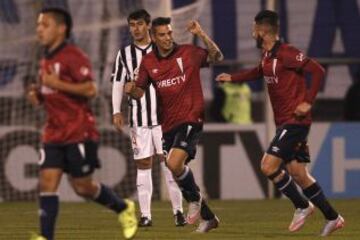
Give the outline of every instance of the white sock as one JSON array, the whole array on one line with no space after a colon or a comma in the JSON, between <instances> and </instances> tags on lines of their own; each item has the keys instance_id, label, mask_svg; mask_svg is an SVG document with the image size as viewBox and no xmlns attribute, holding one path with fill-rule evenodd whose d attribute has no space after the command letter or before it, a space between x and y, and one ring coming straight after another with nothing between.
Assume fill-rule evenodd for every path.
<instances>
[{"instance_id":1,"label":"white sock","mask_svg":"<svg viewBox=\"0 0 360 240\"><path fill-rule=\"evenodd\" d=\"M177 211L183 212L182 199L182 194L176 182L173 177L172 173L171 172L165 164L165 162L161 162L161 166L164 174L167 187L172 206L174 215L175 215Z\"/></svg>"},{"instance_id":2,"label":"white sock","mask_svg":"<svg viewBox=\"0 0 360 240\"><path fill-rule=\"evenodd\" d=\"M137 184L138 198L141 214L142 217L146 217L150 219L151 219L151 202L153 189L152 176L152 169L137 169Z\"/></svg>"}]
</instances>

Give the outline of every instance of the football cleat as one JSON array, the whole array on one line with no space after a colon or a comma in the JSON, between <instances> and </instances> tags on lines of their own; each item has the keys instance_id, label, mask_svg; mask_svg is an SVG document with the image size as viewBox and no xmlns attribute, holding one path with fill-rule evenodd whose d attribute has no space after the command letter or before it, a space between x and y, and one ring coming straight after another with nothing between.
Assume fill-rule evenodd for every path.
<instances>
[{"instance_id":1,"label":"football cleat","mask_svg":"<svg viewBox=\"0 0 360 240\"><path fill-rule=\"evenodd\" d=\"M125 199L126 205L127 203L127 208L121 212L119 213L118 220L122 227L123 233L125 239L132 239L135 235L137 231L138 226L136 217L135 212L135 204L133 201Z\"/></svg>"},{"instance_id":2,"label":"football cleat","mask_svg":"<svg viewBox=\"0 0 360 240\"><path fill-rule=\"evenodd\" d=\"M306 218L313 214L314 210L314 205L310 202L309 201L309 205L307 208L303 209L298 208L298 209L295 210L293 218L288 228L289 231L291 232L295 232L301 229L305 223Z\"/></svg>"},{"instance_id":3,"label":"football cleat","mask_svg":"<svg viewBox=\"0 0 360 240\"><path fill-rule=\"evenodd\" d=\"M30 240L48 240L46 238L42 236L35 233L31 233L31 235Z\"/></svg>"},{"instance_id":4,"label":"football cleat","mask_svg":"<svg viewBox=\"0 0 360 240\"><path fill-rule=\"evenodd\" d=\"M194 224L200 217L201 208L202 198L200 194L200 198L199 201L189 202L188 207L188 211L186 219L186 222L189 224Z\"/></svg>"},{"instance_id":5,"label":"football cleat","mask_svg":"<svg viewBox=\"0 0 360 240\"><path fill-rule=\"evenodd\" d=\"M177 228L178 227L185 226L187 223L185 219L184 214L180 211L178 210L174 216L175 220L175 224Z\"/></svg>"},{"instance_id":6,"label":"football cleat","mask_svg":"<svg viewBox=\"0 0 360 240\"><path fill-rule=\"evenodd\" d=\"M152 225L152 220L147 217L141 217L139 222L138 225L140 227L151 227Z\"/></svg>"},{"instance_id":7,"label":"football cleat","mask_svg":"<svg viewBox=\"0 0 360 240\"><path fill-rule=\"evenodd\" d=\"M336 220L330 220L326 222L321 232L320 236L328 236L333 232L344 227L345 225L345 221L343 217L339 215Z\"/></svg>"},{"instance_id":8,"label":"football cleat","mask_svg":"<svg viewBox=\"0 0 360 240\"><path fill-rule=\"evenodd\" d=\"M200 233L204 233L208 232L213 229L216 229L218 226L220 221L219 220L217 216L216 215L213 219L207 220L201 219L198 228L197 227L196 232Z\"/></svg>"}]
</instances>

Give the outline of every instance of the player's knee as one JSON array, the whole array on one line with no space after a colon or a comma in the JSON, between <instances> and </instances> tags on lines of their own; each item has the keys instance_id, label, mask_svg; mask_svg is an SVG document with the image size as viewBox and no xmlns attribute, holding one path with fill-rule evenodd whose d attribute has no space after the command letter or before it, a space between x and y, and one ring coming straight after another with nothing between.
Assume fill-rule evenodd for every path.
<instances>
[{"instance_id":1,"label":"player's knee","mask_svg":"<svg viewBox=\"0 0 360 240\"><path fill-rule=\"evenodd\" d=\"M96 191L92 185L93 184L87 183L75 183L74 185L73 183L74 192L75 190L76 194L82 197L87 198L92 198L94 195Z\"/></svg>"},{"instance_id":2,"label":"player's knee","mask_svg":"<svg viewBox=\"0 0 360 240\"><path fill-rule=\"evenodd\" d=\"M271 171L273 172L267 172L269 173L265 175L269 178L268 179L274 182L277 182L283 178L284 174L285 174L283 169L282 168L278 168L278 169Z\"/></svg>"},{"instance_id":3,"label":"player's knee","mask_svg":"<svg viewBox=\"0 0 360 240\"><path fill-rule=\"evenodd\" d=\"M261 169L262 173L266 176L268 176L276 172L279 168L280 167L269 164L263 162L261 165Z\"/></svg>"},{"instance_id":4,"label":"player's knee","mask_svg":"<svg viewBox=\"0 0 360 240\"><path fill-rule=\"evenodd\" d=\"M40 181L39 184L39 188L40 192L56 192L56 188L53 186L54 185L50 183L45 181Z\"/></svg>"},{"instance_id":5,"label":"player's knee","mask_svg":"<svg viewBox=\"0 0 360 240\"><path fill-rule=\"evenodd\" d=\"M181 165L180 165L174 161L168 160L167 162L167 166L172 173L176 176L180 175L183 169L181 167Z\"/></svg>"},{"instance_id":6,"label":"player's knee","mask_svg":"<svg viewBox=\"0 0 360 240\"><path fill-rule=\"evenodd\" d=\"M305 188L312 184L314 182L312 178L310 178L307 174L299 173L293 171L289 173L294 180L300 187L304 189Z\"/></svg>"},{"instance_id":7,"label":"player's knee","mask_svg":"<svg viewBox=\"0 0 360 240\"><path fill-rule=\"evenodd\" d=\"M39 188L40 192L56 192L57 188L57 185L55 180L48 177L46 178L40 178L39 183Z\"/></svg>"}]
</instances>

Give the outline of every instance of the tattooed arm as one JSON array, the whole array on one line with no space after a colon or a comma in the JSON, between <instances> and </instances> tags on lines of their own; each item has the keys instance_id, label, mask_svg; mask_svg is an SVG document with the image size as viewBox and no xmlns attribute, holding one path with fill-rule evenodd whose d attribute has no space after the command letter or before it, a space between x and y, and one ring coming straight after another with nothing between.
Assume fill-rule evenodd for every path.
<instances>
[{"instance_id":1,"label":"tattooed arm","mask_svg":"<svg viewBox=\"0 0 360 240\"><path fill-rule=\"evenodd\" d=\"M203 41L207 48L208 52L208 62L210 63L214 63L222 61L224 57L221 51L217 45L213 42L207 34L208 33L204 32L200 25L197 21L190 21L188 24L187 28L189 32L193 34L198 36Z\"/></svg>"}]
</instances>

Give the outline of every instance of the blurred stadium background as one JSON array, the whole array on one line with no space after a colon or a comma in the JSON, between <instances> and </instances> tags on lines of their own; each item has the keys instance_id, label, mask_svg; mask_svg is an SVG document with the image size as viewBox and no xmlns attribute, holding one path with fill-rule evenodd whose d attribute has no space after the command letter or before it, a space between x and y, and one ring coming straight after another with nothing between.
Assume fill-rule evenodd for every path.
<instances>
[{"instance_id":1,"label":"blurred stadium background","mask_svg":"<svg viewBox=\"0 0 360 240\"><path fill-rule=\"evenodd\" d=\"M254 16L259 10L267 8L278 10L281 18L281 37L321 62L328 72L314 109L315 122L309 138L313 163L309 167L330 198L360 199L360 123L344 121L344 98L349 87L356 81L360 80L360 17L359 12L360 0L182 0L0 0L0 194L0 200L5 207L15 201L35 201L37 190L37 169L39 138L45 113L40 109L34 109L26 101L24 93L29 83L36 81L37 63L41 52L35 40L36 13L44 6L62 6L72 13L75 26L72 39L91 57L100 94L92 104L101 132L101 142L100 155L103 167L95 176L112 187L123 196L136 198L135 176L136 172L131 155L130 143L126 130L123 134L116 133L111 124L111 91L110 74L118 48L129 43L130 39L125 16L137 8L146 8L154 16L172 16L176 41L180 43L199 42L184 30L188 19L198 19L203 27L221 48L225 56L224 62L201 72L207 107L206 113L208 121L196 160L192 163L198 181L210 199L232 200L276 198L280 196L260 173L258 168L261 157L273 130L266 112L268 107L264 102L265 97L261 80L251 83L252 95L251 99L253 124L239 125L224 123L219 111L223 99L219 88L214 82L214 76L223 71L228 72L255 65L260 57L251 35L251 28ZM165 200L166 195L157 164L154 168L154 199ZM74 194L64 178L59 191L63 201L83 201Z\"/></svg>"}]
</instances>

